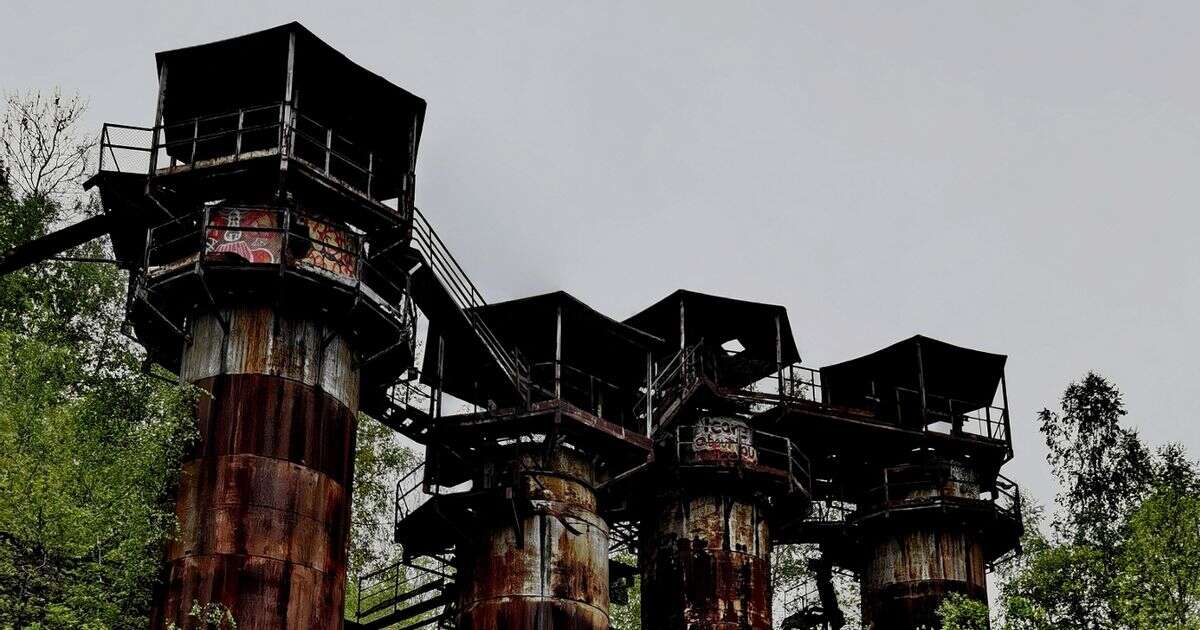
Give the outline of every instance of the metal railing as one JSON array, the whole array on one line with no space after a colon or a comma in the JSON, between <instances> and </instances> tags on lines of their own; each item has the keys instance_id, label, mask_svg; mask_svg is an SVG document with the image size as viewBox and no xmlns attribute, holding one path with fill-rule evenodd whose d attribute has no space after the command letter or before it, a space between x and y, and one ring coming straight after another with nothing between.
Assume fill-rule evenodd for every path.
<instances>
[{"instance_id":1,"label":"metal railing","mask_svg":"<svg viewBox=\"0 0 1200 630\"><path fill-rule=\"evenodd\" d=\"M355 620L361 624L379 620L399 610L416 607L410 620L416 617L422 620L431 620L441 617L445 604L427 609L420 605L442 595L451 587L454 574L452 564L438 557L428 557L419 562L401 561L358 577L355 607ZM397 619L392 623L398 623L404 620Z\"/></svg>"},{"instance_id":2,"label":"metal railing","mask_svg":"<svg viewBox=\"0 0 1200 630\"><path fill-rule=\"evenodd\" d=\"M988 503L995 508L997 515L1020 522L1021 512L1019 487L1005 476L999 474L992 488L987 490L981 489L981 483L975 478L958 476L950 469L935 466L925 470L906 467L912 473L893 480L896 471L891 469L885 471L883 483L863 492L860 503L866 511L912 503L916 504L949 500L954 501Z\"/></svg>"},{"instance_id":3,"label":"metal railing","mask_svg":"<svg viewBox=\"0 0 1200 630\"><path fill-rule=\"evenodd\" d=\"M896 387L895 411L897 422L903 426L918 424L928 430L939 432L933 427L939 424L948 425L947 433L954 435L966 434L998 441L1008 441L1009 418L1007 409L990 405L980 407L978 403L972 403L926 392L923 397L919 390Z\"/></svg>"},{"instance_id":4,"label":"metal railing","mask_svg":"<svg viewBox=\"0 0 1200 630\"><path fill-rule=\"evenodd\" d=\"M365 237L348 228L291 208L251 206L231 206L206 209L156 225L148 230L146 247L138 281L148 287L164 285L187 273L199 278L208 298L215 299L206 279L206 270L217 268L277 269L280 277L297 274L326 281L346 294L350 310L362 306L374 309L395 326L400 339L397 343L414 345L416 312L405 285L395 283L396 273L367 257ZM363 360L367 363L398 346L394 344Z\"/></svg>"},{"instance_id":5,"label":"metal railing","mask_svg":"<svg viewBox=\"0 0 1200 630\"><path fill-rule=\"evenodd\" d=\"M421 383L419 370L414 367L408 370L399 381L390 386L387 393L389 401L393 407L401 408L410 407L421 410L433 415L434 408L433 404L434 394L431 388Z\"/></svg>"},{"instance_id":6,"label":"metal railing","mask_svg":"<svg viewBox=\"0 0 1200 630\"><path fill-rule=\"evenodd\" d=\"M785 366L780 370L759 380L739 392L751 397L758 397L771 401L793 401L802 400L819 403L823 402L822 396L823 390L819 371L796 363Z\"/></svg>"},{"instance_id":7,"label":"metal railing","mask_svg":"<svg viewBox=\"0 0 1200 630\"><path fill-rule=\"evenodd\" d=\"M809 512L804 518L804 522L812 524L845 524L851 519L857 508L855 504L847 501L826 499L812 502Z\"/></svg>"},{"instance_id":8,"label":"metal railing","mask_svg":"<svg viewBox=\"0 0 1200 630\"><path fill-rule=\"evenodd\" d=\"M675 459L681 467L724 467L745 470L750 468L771 471L787 478L789 491L798 491L810 495L812 490L811 466L807 456L794 446L790 439L773 434L748 428L739 428L732 434L723 434L716 436L702 425L680 425L675 430Z\"/></svg>"},{"instance_id":9,"label":"metal railing","mask_svg":"<svg viewBox=\"0 0 1200 630\"><path fill-rule=\"evenodd\" d=\"M628 398L627 389L565 362L546 361L530 364L530 380L534 399L563 400L605 419L620 423L626 420Z\"/></svg>"},{"instance_id":10,"label":"metal railing","mask_svg":"<svg viewBox=\"0 0 1200 630\"><path fill-rule=\"evenodd\" d=\"M485 323L477 311L488 304L423 214L414 208L413 227L413 243L424 258L432 273L464 316L486 350L525 401L529 401L529 371L514 354L510 353Z\"/></svg>"},{"instance_id":11,"label":"metal railing","mask_svg":"<svg viewBox=\"0 0 1200 630\"><path fill-rule=\"evenodd\" d=\"M291 157L299 159L326 175L365 193L367 197L373 198L373 186L376 174L379 170L379 156L314 120L297 111L292 129Z\"/></svg>"},{"instance_id":12,"label":"metal railing","mask_svg":"<svg viewBox=\"0 0 1200 630\"><path fill-rule=\"evenodd\" d=\"M1009 443L1009 416L1006 408L992 405L982 406L955 399L928 393L923 398L920 391L896 386L894 407L875 398L874 412L879 419L904 427L915 428L928 432L972 436ZM805 403L829 406L820 371L797 364L790 364L746 387L733 390L724 390L724 395L746 402L751 412L761 412L781 404ZM648 395L644 391L634 408L634 417L644 421L647 413L646 396L650 395L652 403L648 412L653 415L652 429L660 425L662 415L689 392L689 388L703 376L720 381L706 362L702 342L680 351L660 370Z\"/></svg>"},{"instance_id":13,"label":"metal railing","mask_svg":"<svg viewBox=\"0 0 1200 630\"><path fill-rule=\"evenodd\" d=\"M801 612L817 611L823 608L820 597L819 587L815 579L805 579L791 585L785 589L782 595L784 613L789 616Z\"/></svg>"},{"instance_id":14,"label":"metal railing","mask_svg":"<svg viewBox=\"0 0 1200 630\"><path fill-rule=\"evenodd\" d=\"M422 461L397 481L395 492L394 519L397 526L403 520L432 498L434 494L426 492L425 483L425 475L426 463Z\"/></svg>"},{"instance_id":15,"label":"metal railing","mask_svg":"<svg viewBox=\"0 0 1200 630\"><path fill-rule=\"evenodd\" d=\"M285 119L289 110L282 101L210 115L199 116L150 127L109 124L103 125L100 141L100 170L151 175L179 170L227 164L270 155L286 155L369 199L377 200L377 178L382 169L379 155L292 107L291 119Z\"/></svg>"},{"instance_id":16,"label":"metal railing","mask_svg":"<svg viewBox=\"0 0 1200 630\"><path fill-rule=\"evenodd\" d=\"M705 370L701 342L689 347L681 349L658 373L653 380L648 392L643 390L633 409L633 417L637 420L646 423L648 413L652 421L648 423L651 433L666 421L666 414L674 404L682 400L699 381Z\"/></svg>"},{"instance_id":17,"label":"metal railing","mask_svg":"<svg viewBox=\"0 0 1200 630\"><path fill-rule=\"evenodd\" d=\"M1020 490L1018 484L1005 476L998 473L992 496L992 500L1000 513L1022 522L1022 512Z\"/></svg>"},{"instance_id":18,"label":"metal railing","mask_svg":"<svg viewBox=\"0 0 1200 630\"><path fill-rule=\"evenodd\" d=\"M153 128L107 123L102 128L99 145L98 171L105 172L129 173L144 175L148 173L150 168L150 155L153 143Z\"/></svg>"},{"instance_id":19,"label":"metal railing","mask_svg":"<svg viewBox=\"0 0 1200 630\"><path fill-rule=\"evenodd\" d=\"M233 111L190 118L159 125L152 134L155 169L163 168L165 162L172 168L213 164L281 152L286 134L280 130L290 131L290 121L284 121L285 108L282 101Z\"/></svg>"}]
</instances>

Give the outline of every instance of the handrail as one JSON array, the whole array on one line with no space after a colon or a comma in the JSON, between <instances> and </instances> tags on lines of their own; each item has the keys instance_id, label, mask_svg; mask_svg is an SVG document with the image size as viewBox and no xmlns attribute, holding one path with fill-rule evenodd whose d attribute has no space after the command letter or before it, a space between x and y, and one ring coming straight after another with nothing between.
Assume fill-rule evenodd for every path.
<instances>
[{"instance_id":1,"label":"handrail","mask_svg":"<svg viewBox=\"0 0 1200 630\"><path fill-rule=\"evenodd\" d=\"M415 343L416 311L405 286L393 282L395 275L367 260L363 236L342 226L288 207L231 204L216 208L204 208L149 228L142 262L132 281L147 290L185 276L198 279L205 296L214 304L216 298L205 278L208 269L243 268L247 269L276 268L280 279L319 277L345 301L347 314L369 312L387 322L395 332L394 343L371 355L357 357L363 365L406 345L413 352ZM228 219L234 211L257 214L270 219L257 221L258 225L231 225ZM151 305L155 314L179 333L183 328ZM235 232L240 234L227 242L223 238ZM229 252L212 243L231 245ZM147 299L148 292L138 292L139 299ZM226 223L215 222L217 216L225 216Z\"/></svg>"},{"instance_id":2,"label":"handrail","mask_svg":"<svg viewBox=\"0 0 1200 630\"><path fill-rule=\"evenodd\" d=\"M1008 441L1008 409L991 405L980 406L974 403L926 392L923 397L919 390L895 386L896 398L895 402L897 419L901 424L905 423L906 396L908 403L917 408L923 427L938 422L951 423L953 433L964 433L994 440Z\"/></svg>"},{"instance_id":3,"label":"handrail","mask_svg":"<svg viewBox=\"0 0 1200 630\"><path fill-rule=\"evenodd\" d=\"M381 618L396 611L428 600L444 592L453 578L453 566L441 558L432 555L428 561L437 566L428 566L404 560L399 561L358 577L354 618L360 623ZM437 614L427 610L419 614Z\"/></svg>"},{"instance_id":4,"label":"handrail","mask_svg":"<svg viewBox=\"0 0 1200 630\"><path fill-rule=\"evenodd\" d=\"M396 482L394 513L396 527L400 521L406 518L434 495L424 492L424 485L426 462L422 461Z\"/></svg>"},{"instance_id":5,"label":"handrail","mask_svg":"<svg viewBox=\"0 0 1200 630\"><path fill-rule=\"evenodd\" d=\"M651 431L661 426L663 413L673 404L687 393L688 389L697 382L699 374L704 371L702 350L703 340L678 351L651 382L650 388L639 396L633 410L633 418L646 421L647 407L647 397L651 402L649 412L654 420Z\"/></svg>"},{"instance_id":6,"label":"handrail","mask_svg":"<svg viewBox=\"0 0 1200 630\"><path fill-rule=\"evenodd\" d=\"M789 615L810 610L820 610L823 606L820 600L819 587L814 577L795 583L783 592L783 605L785 613Z\"/></svg>"},{"instance_id":7,"label":"handrail","mask_svg":"<svg viewBox=\"0 0 1200 630\"><path fill-rule=\"evenodd\" d=\"M206 247L206 238L230 232L274 234L279 236L279 241L272 245L272 255L278 257L269 263L248 262L245 264L271 264L295 267L306 260L293 254L292 239L308 244L311 248L344 256L353 267L352 275L344 278L346 283L362 285L365 272L370 272L370 284L387 290L389 294L399 296L406 295L405 288L391 280L392 274L377 265L366 255L365 239L358 233L292 208L232 204L224 209L267 213L275 217L275 225L231 225L212 222L212 210L200 210L151 227L148 236L148 245L144 255L143 268L150 272L156 270L156 254L163 251L174 252L179 256L202 255L198 262L210 255ZM299 225L335 226L340 237L348 243L344 246L333 240L325 240L296 229ZM389 304L393 308L404 309L405 305ZM176 247L191 242L191 246ZM164 232L168 232L164 238L159 236Z\"/></svg>"},{"instance_id":8,"label":"handrail","mask_svg":"<svg viewBox=\"0 0 1200 630\"><path fill-rule=\"evenodd\" d=\"M203 151L217 141L227 143L203 158L235 162L266 150L304 162L327 177L333 178L371 199L375 199L375 180L380 170L380 157L373 151L365 151L365 156L354 156L338 149L338 145L352 148L360 145L293 108L294 116L290 121L283 116L286 110L282 101L214 114L208 114L146 127L105 123L101 132L99 169L153 175L150 170L159 170L157 163L161 150L171 156L168 169L200 163ZM126 170L117 158L117 151L143 154L148 157L139 158L137 170ZM136 142L113 141L114 134L129 138L131 132L148 133L149 137ZM343 165L350 169L352 181L342 181L334 172L339 165ZM316 161L306 158L305 151L317 153ZM169 154L184 146L183 156ZM271 119L266 118L265 112L278 112Z\"/></svg>"},{"instance_id":9,"label":"handrail","mask_svg":"<svg viewBox=\"0 0 1200 630\"><path fill-rule=\"evenodd\" d=\"M478 310L488 305L481 294L420 209L413 208L413 241L433 274L449 295L457 308L464 316L490 355L523 398L528 399L528 369L508 351L479 315Z\"/></svg>"},{"instance_id":10,"label":"handrail","mask_svg":"<svg viewBox=\"0 0 1200 630\"><path fill-rule=\"evenodd\" d=\"M1006 477L998 474L994 486L989 490L979 489L980 481L974 478L956 477L953 473L941 474L935 469L923 478L892 481L885 477L884 483L868 489L862 495L863 504L869 510L879 506L902 505L910 501L917 503L947 499L965 501L976 501L993 505L999 514L1020 521L1020 501L1019 486ZM909 498L908 492L916 490L923 494ZM951 484L958 485L958 489L952 490ZM973 487L977 488L973 493L969 490Z\"/></svg>"},{"instance_id":11,"label":"handrail","mask_svg":"<svg viewBox=\"0 0 1200 630\"><path fill-rule=\"evenodd\" d=\"M839 499L826 499L812 502L809 513L803 520L808 523L844 523L848 522L857 509L855 504Z\"/></svg>"},{"instance_id":12,"label":"handrail","mask_svg":"<svg viewBox=\"0 0 1200 630\"><path fill-rule=\"evenodd\" d=\"M676 463L681 466L727 466L743 469L750 465L760 469L771 469L787 476L789 492L800 491L811 496L812 490L811 465L806 455L794 446L793 442L785 437L747 427L738 431L734 439L724 440L699 439L701 427L694 425L682 425L675 428L675 449Z\"/></svg>"}]
</instances>

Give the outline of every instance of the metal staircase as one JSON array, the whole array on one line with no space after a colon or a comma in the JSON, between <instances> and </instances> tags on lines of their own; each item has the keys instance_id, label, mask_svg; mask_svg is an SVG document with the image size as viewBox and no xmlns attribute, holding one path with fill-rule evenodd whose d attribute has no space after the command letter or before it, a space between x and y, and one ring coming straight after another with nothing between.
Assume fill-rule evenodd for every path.
<instances>
[{"instance_id":1,"label":"metal staircase","mask_svg":"<svg viewBox=\"0 0 1200 630\"><path fill-rule=\"evenodd\" d=\"M493 363L504 380L511 384L517 399L527 403L529 399L529 369L501 343L480 316L479 309L487 305L486 301L422 213L414 207L411 256L415 259L411 268L412 296L428 319L453 328L466 329Z\"/></svg>"},{"instance_id":2,"label":"metal staircase","mask_svg":"<svg viewBox=\"0 0 1200 630\"><path fill-rule=\"evenodd\" d=\"M669 424L670 420L681 410L686 402L700 385L704 372L702 342L680 350L659 372L651 384L650 391L643 394L635 405L634 411L635 416L644 420L648 412L652 418L652 430L656 430Z\"/></svg>"},{"instance_id":3,"label":"metal staircase","mask_svg":"<svg viewBox=\"0 0 1200 630\"><path fill-rule=\"evenodd\" d=\"M838 603L836 591L833 581L833 567L824 556L809 560L809 567L813 572L813 579L798 585L786 594L785 611L787 615L780 626L784 630L840 630L846 625L846 618Z\"/></svg>"},{"instance_id":4,"label":"metal staircase","mask_svg":"<svg viewBox=\"0 0 1200 630\"><path fill-rule=\"evenodd\" d=\"M433 427L434 411L434 398L432 392L417 381L418 373L414 367L399 382L390 387L381 409L376 419L386 426L419 443L424 443L426 437Z\"/></svg>"},{"instance_id":5,"label":"metal staircase","mask_svg":"<svg viewBox=\"0 0 1200 630\"><path fill-rule=\"evenodd\" d=\"M420 628L453 629L456 595L452 560L441 556L424 557L420 562L404 560L359 577L354 620L347 620L346 627L364 630L406 630Z\"/></svg>"}]
</instances>

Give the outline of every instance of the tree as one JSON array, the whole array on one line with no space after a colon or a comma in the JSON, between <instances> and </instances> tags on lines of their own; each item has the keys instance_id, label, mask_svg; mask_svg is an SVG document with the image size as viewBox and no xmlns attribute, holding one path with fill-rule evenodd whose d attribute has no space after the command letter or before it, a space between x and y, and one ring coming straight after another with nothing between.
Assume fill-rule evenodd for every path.
<instances>
[{"instance_id":1,"label":"tree","mask_svg":"<svg viewBox=\"0 0 1200 630\"><path fill-rule=\"evenodd\" d=\"M1120 424L1126 413L1122 396L1117 388L1095 372L1088 372L1080 382L1069 384L1062 397L1060 414L1043 409L1039 417L1053 472L1063 489L1056 499L1060 509L1054 521L1055 530L1066 546L1054 549L1046 559L1061 578L1072 580L1071 596L1079 599L1070 605L1081 628L1107 628L1116 621L1112 603L1115 596L1115 580L1123 542L1128 535L1128 517L1150 490L1154 471L1151 455L1135 431Z\"/></svg>"},{"instance_id":2,"label":"tree","mask_svg":"<svg viewBox=\"0 0 1200 630\"><path fill-rule=\"evenodd\" d=\"M1129 628L1183 630L1200 628L1200 497L1194 492L1183 491L1169 484L1162 484L1135 512L1130 521L1130 534L1120 558L1115 607L1122 622Z\"/></svg>"},{"instance_id":3,"label":"tree","mask_svg":"<svg viewBox=\"0 0 1200 630\"><path fill-rule=\"evenodd\" d=\"M627 588L627 604L614 604L610 607L611 625L612 630L641 630L641 575L634 577L633 583ZM620 562L633 566L638 566L638 559L633 554L623 553L616 559Z\"/></svg>"},{"instance_id":4,"label":"tree","mask_svg":"<svg viewBox=\"0 0 1200 630\"><path fill-rule=\"evenodd\" d=\"M104 265L47 262L0 278L0 628L145 628L151 587L159 575L164 544L175 528L170 496L184 449L194 436L190 392L143 371L140 351L121 335L119 327L124 278L117 269ZM15 187L0 181L0 248L44 234L56 224L96 210L86 199L68 202L63 190L43 178ZM69 122L77 118L50 108L49 119L62 126L46 147L65 147L61 139L74 137ZM19 155L9 137L0 156L19 167L1 170L23 176ZM96 241L80 250L98 258L107 256L108 244ZM45 173L65 183L56 158L47 158ZM44 121L30 120L21 128L32 134Z\"/></svg>"},{"instance_id":5,"label":"tree","mask_svg":"<svg viewBox=\"0 0 1200 630\"><path fill-rule=\"evenodd\" d=\"M88 171L88 155L96 144L96 139L78 132L78 124L87 110L87 104L77 95L65 96L56 88L49 94L33 91L25 93L10 93L5 96L6 106L4 115L0 120L0 149L2 149L10 183L20 197L32 199L57 199L68 193L74 193L77 185Z\"/></svg>"},{"instance_id":6,"label":"tree","mask_svg":"<svg viewBox=\"0 0 1200 630\"><path fill-rule=\"evenodd\" d=\"M420 463L418 456L393 430L361 414L358 420L354 477L352 489L351 531L348 551L346 595L344 605L347 616L352 617L356 607L359 577L398 561L401 550L394 544L392 527L394 516L396 482Z\"/></svg>"},{"instance_id":7,"label":"tree","mask_svg":"<svg viewBox=\"0 0 1200 630\"><path fill-rule=\"evenodd\" d=\"M1200 472L1181 447L1171 444L1153 455L1134 431L1120 424L1126 414L1120 391L1096 373L1089 373L1080 381L1067 386L1059 414L1046 410L1039 415L1050 452L1050 462L1062 489L1056 500L1057 508L1049 535L1041 527L1041 509L1028 503L1023 507L1027 517L1022 555L1002 572L999 617L1006 630L1048 630L1054 628L1200 629Z\"/></svg>"}]
</instances>

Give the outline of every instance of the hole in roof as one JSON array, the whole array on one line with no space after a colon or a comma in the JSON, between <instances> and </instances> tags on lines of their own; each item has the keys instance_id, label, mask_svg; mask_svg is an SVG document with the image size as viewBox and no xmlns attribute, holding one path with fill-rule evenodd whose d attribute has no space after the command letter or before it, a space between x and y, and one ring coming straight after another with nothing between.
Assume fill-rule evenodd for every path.
<instances>
[{"instance_id":1,"label":"hole in roof","mask_svg":"<svg viewBox=\"0 0 1200 630\"><path fill-rule=\"evenodd\" d=\"M737 354L742 352L746 349L738 339L734 338L722 343L721 348L729 354Z\"/></svg>"}]
</instances>

